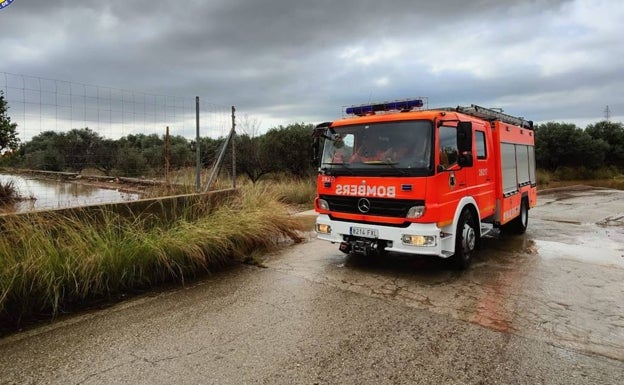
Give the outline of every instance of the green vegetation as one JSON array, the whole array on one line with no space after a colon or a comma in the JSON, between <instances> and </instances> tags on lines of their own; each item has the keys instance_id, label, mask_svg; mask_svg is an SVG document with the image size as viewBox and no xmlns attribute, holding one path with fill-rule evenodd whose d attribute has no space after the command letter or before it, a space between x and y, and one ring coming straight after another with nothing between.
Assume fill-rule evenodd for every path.
<instances>
[{"instance_id":1,"label":"green vegetation","mask_svg":"<svg viewBox=\"0 0 624 385\"><path fill-rule=\"evenodd\" d=\"M0 91L0 158L7 150L11 151L16 149L19 143L16 132L17 124L15 123L11 123L11 120L7 113L8 108L7 103L4 98L4 95L2 91Z\"/></svg>"},{"instance_id":2,"label":"green vegetation","mask_svg":"<svg viewBox=\"0 0 624 385\"><path fill-rule=\"evenodd\" d=\"M542 180L547 175L547 181L572 180L610 179L619 177L624 169L624 124L605 121L587 126L585 130L579 128L572 124L550 122L536 127L535 131L536 145L536 160L538 168L542 169Z\"/></svg>"},{"instance_id":3,"label":"green vegetation","mask_svg":"<svg viewBox=\"0 0 624 385\"><path fill-rule=\"evenodd\" d=\"M181 282L205 274L222 265L276 248L285 240L301 241L299 230L307 229L305 224L289 214L287 206L280 202L282 194L266 186L249 186L244 188L241 194L217 205L198 204L188 208L180 215L168 220L159 216L144 214L126 217L110 212L79 212L74 215L48 213L18 216L0 221L0 325L15 325L32 316L53 315L79 304L101 299L114 300L124 293L169 282Z\"/></svg>"},{"instance_id":4,"label":"green vegetation","mask_svg":"<svg viewBox=\"0 0 624 385\"><path fill-rule=\"evenodd\" d=\"M165 137L154 134L128 135L117 140L107 139L88 128L83 128L62 132L47 131L35 136L29 141L21 145L16 151L0 160L0 165L18 168L51 171L70 171L79 173L85 170L93 170L106 175L131 177L150 176L163 176L165 169ZM299 178L311 175L314 171L311 161L312 157L311 138L312 126L300 123L272 129L260 136L238 135L234 141L237 153L237 174L246 176L254 183L268 174L287 173ZM196 162L195 155L196 143L181 136L171 136L169 140L169 170L179 170L194 166ZM202 138L200 143L201 161L204 167L210 168L218 155L226 139ZM231 156L226 156L223 170L231 170Z\"/></svg>"},{"instance_id":5,"label":"green vegetation","mask_svg":"<svg viewBox=\"0 0 624 385\"><path fill-rule=\"evenodd\" d=\"M88 128L75 129L65 132L46 131L18 146L19 142L15 136L16 125L6 116L7 107L0 93L0 154L5 148L15 150L0 158L0 165L39 170L81 172L86 169L114 176L145 177L163 177L165 169L165 158L169 159L170 171L174 172L194 167L196 143L181 136L169 137L169 153L165 154L165 137L154 134L129 135L116 140L106 139ZM602 121L582 129L573 124L550 122L535 126L536 148L535 153L537 166L554 179L593 179L610 178L621 174L624 169L624 123ZM271 180L280 175L304 179L315 174L311 142L312 124L298 123L273 128L260 135L254 122L243 121L234 142L236 149L236 174L247 177L253 184L263 180ZM200 142L201 161L205 169L211 167L226 139L202 138ZM227 155L222 169L226 174L232 171L232 157Z\"/></svg>"}]
</instances>

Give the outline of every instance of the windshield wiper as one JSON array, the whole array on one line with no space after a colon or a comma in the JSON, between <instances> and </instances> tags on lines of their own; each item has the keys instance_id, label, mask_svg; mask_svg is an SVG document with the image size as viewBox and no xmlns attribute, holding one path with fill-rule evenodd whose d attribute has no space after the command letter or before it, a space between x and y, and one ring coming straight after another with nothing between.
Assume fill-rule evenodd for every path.
<instances>
[{"instance_id":1,"label":"windshield wiper","mask_svg":"<svg viewBox=\"0 0 624 385\"><path fill-rule=\"evenodd\" d=\"M343 169L347 170L350 175L354 175L354 174L350 166L349 167L346 163L338 162L332 162L328 163L323 163L323 165L327 165L334 166L338 165L342 166ZM325 167L320 170L323 170L326 174L327 172L328 171L332 171Z\"/></svg>"},{"instance_id":2,"label":"windshield wiper","mask_svg":"<svg viewBox=\"0 0 624 385\"><path fill-rule=\"evenodd\" d=\"M389 159L387 160L383 160L367 161L363 162L364 164L369 165L384 165L389 166L403 175L407 175L407 173L402 169L395 166L400 162L396 162L390 161Z\"/></svg>"}]
</instances>

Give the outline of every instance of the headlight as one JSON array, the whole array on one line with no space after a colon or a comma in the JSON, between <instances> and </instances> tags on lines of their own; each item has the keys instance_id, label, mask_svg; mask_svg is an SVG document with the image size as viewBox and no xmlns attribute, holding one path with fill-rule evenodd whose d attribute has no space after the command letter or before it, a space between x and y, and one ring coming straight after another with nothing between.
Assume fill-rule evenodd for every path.
<instances>
[{"instance_id":1,"label":"headlight","mask_svg":"<svg viewBox=\"0 0 624 385\"><path fill-rule=\"evenodd\" d=\"M425 206L414 206L409 209L406 217L409 218L419 218L424 215L425 210Z\"/></svg>"},{"instance_id":2,"label":"headlight","mask_svg":"<svg viewBox=\"0 0 624 385\"><path fill-rule=\"evenodd\" d=\"M317 204L319 208L325 210L329 210L329 205L327 201L323 199L318 199Z\"/></svg>"},{"instance_id":3,"label":"headlight","mask_svg":"<svg viewBox=\"0 0 624 385\"><path fill-rule=\"evenodd\" d=\"M330 234L331 232L331 226L326 224L317 224L316 226L316 230L318 233L325 234Z\"/></svg>"}]
</instances>

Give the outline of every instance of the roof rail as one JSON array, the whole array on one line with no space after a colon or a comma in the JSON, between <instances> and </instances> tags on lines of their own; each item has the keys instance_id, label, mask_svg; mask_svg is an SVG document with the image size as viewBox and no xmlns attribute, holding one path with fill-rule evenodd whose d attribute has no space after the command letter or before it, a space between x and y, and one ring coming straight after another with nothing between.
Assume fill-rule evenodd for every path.
<instances>
[{"instance_id":1,"label":"roof rail","mask_svg":"<svg viewBox=\"0 0 624 385\"><path fill-rule=\"evenodd\" d=\"M521 117L515 117L496 110L483 107L472 104L469 107L457 106L454 111L486 120L491 121L498 120L506 123L515 125L532 130L533 128L533 121L528 121Z\"/></svg>"}]
</instances>

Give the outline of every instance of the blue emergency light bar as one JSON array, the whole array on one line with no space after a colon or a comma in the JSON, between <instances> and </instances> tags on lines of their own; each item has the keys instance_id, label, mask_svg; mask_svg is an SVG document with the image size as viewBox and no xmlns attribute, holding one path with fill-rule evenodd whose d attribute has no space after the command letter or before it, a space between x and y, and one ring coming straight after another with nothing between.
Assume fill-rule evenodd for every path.
<instances>
[{"instance_id":1,"label":"blue emergency light bar","mask_svg":"<svg viewBox=\"0 0 624 385\"><path fill-rule=\"evenodd\" d=\"M389 102L348 107L346 109L346 114L359 115L364 115L369 114L380 111L404 110L408 111L414 108L418 108L423 107L424 104L422 99L412 99L414 100L409 100Z\"/></svg>"}]
</instances>

